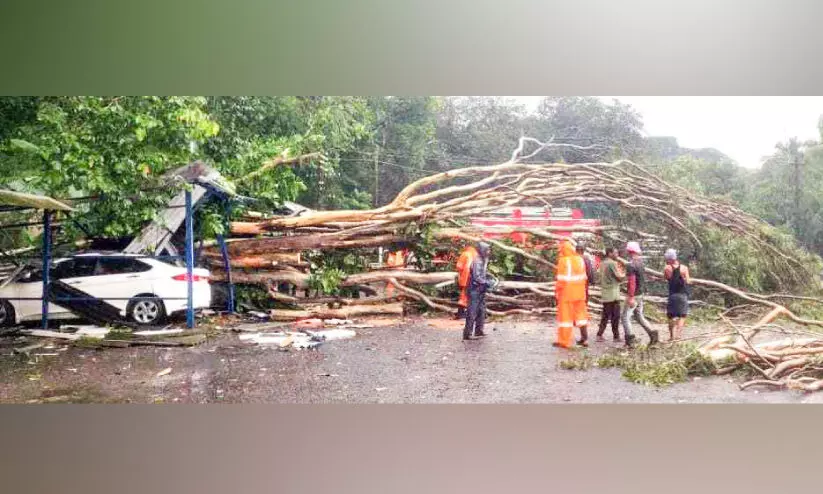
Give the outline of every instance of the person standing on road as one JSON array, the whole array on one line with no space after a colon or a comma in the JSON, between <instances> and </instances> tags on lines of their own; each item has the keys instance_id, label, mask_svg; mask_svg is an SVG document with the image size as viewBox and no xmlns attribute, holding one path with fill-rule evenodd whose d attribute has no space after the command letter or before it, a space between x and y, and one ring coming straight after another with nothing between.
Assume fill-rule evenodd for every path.
<instances>
[{"instance_id":1,"label":"person standing on road","mask_svg":"<svg viewBox=\"0 0 823 494\"><path fill-rule=\"evenodd\" d=\"M469 340L473 337L477 338L486 336L483 331L486 317L485 297L486 291L492 286L492 281L487 272L490 250L490 245L484 242L480 242L477 247L477 255L470 265L469 276L467 284L468 300L468 305L465 324L463 334L463 340Z\"/></svg>"},{"instance_id":2,"label":"person standing on road","mask_svg":"<svg viewBox=\"0 0 823 494\"><path fill-rule=\"evenodd\" d=\"M478 255L477 249L473 245L469 245L461 252L456 264L456 269L458 274L457 279L457 283L460 293L458 304L457 319L466 317L466 310L469 304L469 299L467 290L471 266Z\"/></svg>"},{"instance_id":3,"label":"person standing on road","mask_svg":"<svg viewBox=\"0 0 823 494\"><path fill-rule=\"evenodd\" d=\"M588 319L588 313L586 297L586 285L587 281L585 261L582 256L578 255L570 240L563 240L560 245L556 273L555 294L557 302L557 341L552 344L557 347L570 348L573 344L573 328L578 326L582 337L576 342L581 346L588 346L588 335L587 331Z\"/></svg>"},{"instance_id":4,"label":"person standing on road","mask_svg":"<svg viewBox=\"0 0 823 494\"><path fill-rule=\"evenodd\" d=\"M602 304L602 314L596 339L599 343L605 341L603 335L609 323L611 323L613 338L616 342L621 340L619 331L620 317L620 284L626 277L621 265L617 261L618 256L617 249L613 247L610 247L605 250L605 258L601 264L600 269L600 280Z\"/></svg>"},{"instance_id":5,"label":"person standing on road","mask_svg":"<svg viewBox=\"0 0 823 494\"><path fill-rule=\"evenodd\" d=\"M688 294L690 282L690 274L687 266L681 265L677 259L677 252L673 249L668 249L664 255L666 266L664 272L664 276L668 283L668 293L667 312L670 342L681 338L682 334L688 314Z\"/></svg>"},{"instance_id":6,"label":"person standing on road","mask_svg":"<svg viewBox=\"0 0 823 494\"><path fill-rule=\"evenodd\" d=\"M627 347L633 347L637 337L632 334L631 319L634 318L643 328L649 336L651 346L659 342L659 335L657 331L653 330L644 317L644 297L646 289L645 267L641 255L641 249L638 242L629 242L626 248L629 258L627 273L628 284L626 302L622 314L622 321L624 328L625 342Z\"/></svg>"},{"instance_id":7,"label":"person standing on road","mask_svg":"<svg viewBox=\"0 0 823 494\"><path fill-rule=\"evenodd\" d=\"M594 283L594 277L593 262L591 258L587 255L586 251L585 246L582 242L578 242L576 246L576 253L583 258L585 266L585 271L587 279L585 287L585 292L587 304L589 299L589 289L590 285Z\"/></svg>"}]
</instances>

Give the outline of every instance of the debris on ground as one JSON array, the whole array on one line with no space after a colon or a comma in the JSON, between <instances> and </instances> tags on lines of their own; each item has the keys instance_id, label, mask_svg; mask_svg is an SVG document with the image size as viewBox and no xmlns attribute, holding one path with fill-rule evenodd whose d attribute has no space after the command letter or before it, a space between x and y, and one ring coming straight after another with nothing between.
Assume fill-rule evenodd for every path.
<instances>
[{"instance_id":1,"label":"debris on ground","mask_svg":"<svg viewBox=\"0 0 823 494\"><path fill-rule=\"evenodd\" d=\"M65 333L47 330L22 330L21 333L30 336L49 338L63 339L72 340L76 340L81 339L82 335L71 333Z\"/></svg>"},{"instance_id":2,"label":"debris on ground","mask_svg":"<svg viewBox=\"0 0 823 494\"><path fill-rule=\"evenodd\" d=\"M162 370L156 374L156 377L161 377L170 374L172 370L172 368L167 368Z\"/></svg>"},{"instance_id":3,"label":"debris on ground","mask_svg":"<svg viewBox=\"0 0 823 494\"><path fill-rule=\"evenodd\" d=\"M324 342L329 341L352 338L357 335L355 331L346 329L329 329L331 330L309 331L310 330L294 332L290 331L270 332L249 332L239 335L240 340L266 346L277 346L283 349L291 347L298 349L308 349L315 348Z\"/></svg>"},{"instance_id":4,"label":"debris on ground","mask_svg":"<svg viewBox=\"0 0 823 494\"><path fill-rule=\"evenodd\" d=\"M230 330L237 332L263 332L267 330L275 329L280 328L290 327L292 325L289 323L246 323L232 326Z\"/></svg>"},{"instance_id":5,"label":"debris on ground","mask_svg":"<svg viewBox=\"0 0 823 494\"><path fill-rule=\"evenodd\" d=\"M343 339L347 339L352 338L356 336L356 332L352 330L346 329L329 329L331 330L311 331L307 331L308 334L318 337L325 341L329 341Z\"/></svg>"},{"instance_id":6,"label":"debris on ground","mask_svg":"<svg viewBox=\"0 0 823 494\"><path fill-rule=\"evenodd\" d=\"M324 320L317 318L311 318L309 319L302 319L294 322L293 325L296 327L322 327L324 324Z\"/></svg>"},{"instance_id":7,"label":"debris on ground","mask_svg":"<svg viewBox=\"0 0 823 494\"><path fill-rule=\"evenodd\" d=\"M276 346L282 349L290 347L298 349L305 349L314 348L320 345L321 341L305 333L280 332L276 333L261 333L243 334L238 337L243 341L247 341L264 346Z\"/></svg>"},{"instance_id":8,"label":"debris on ground","mask_svg":"<svg viewBox=\"0 0 823 494\"><path fill-rule=\"evenodd\" d=\"M111 328L106 327L94 326L79 326L73 334L94 338L103 338L111 332Z\"/></svg>"},{"instance_id":9,"label":"debris on ground","mask_svg":"<svg viewBox=\"0 0 823 494\"><path fill-rule=\"evenodd\" d=\"M339 325L350 325L355 323L351 320L347 319L327 319L322 322L326 325L338 326Z\"/></svg>"},{"instance_id":10,"label":"debris on ground","mask_svg":"<svg viewBox=\"0 0 823 494\"><path fill-rule=\"evenodd\" d=\"M23 347L15 348L12 350L14 354L23 354L29 356L32 351L40 348L44 348L46 346L45 343L37 343Z\"/></svg>"},{"instance_id":11,"label":"debris on ground","mask_svg":"<svg viewBox=\"0 0 823 494\"><path fill-rule=\"evenodd\" d=\"M166 335L179 334L184 332L184 329L178 328L176 329L169 329L153 330L149 330L137 331L133 333L134 335L145 336L153 336Z\"/></svg>"}]
</instances>

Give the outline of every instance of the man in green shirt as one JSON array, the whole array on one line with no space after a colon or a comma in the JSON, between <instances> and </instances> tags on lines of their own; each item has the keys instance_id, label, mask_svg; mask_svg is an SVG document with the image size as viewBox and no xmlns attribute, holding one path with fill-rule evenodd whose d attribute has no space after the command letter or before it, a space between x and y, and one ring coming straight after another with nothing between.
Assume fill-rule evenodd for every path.
<instances>
[{"instance_id":1,"label":"man in green shirt","mask_svg":"<svg viewBox=\"0 0 823 494\"><path fill-rule=\"evenodd\" d=\"M619 324L621 311L620 302L620 284L625 278L625 274L617 260L618 256L617 248L610 247L605 250L605 257L600 267L600 274L603 309L596 340L601 342L604 341L603 335L608 324L611 323L613 338L614 341L620 341Z\"/></svg>"}]
</instances>

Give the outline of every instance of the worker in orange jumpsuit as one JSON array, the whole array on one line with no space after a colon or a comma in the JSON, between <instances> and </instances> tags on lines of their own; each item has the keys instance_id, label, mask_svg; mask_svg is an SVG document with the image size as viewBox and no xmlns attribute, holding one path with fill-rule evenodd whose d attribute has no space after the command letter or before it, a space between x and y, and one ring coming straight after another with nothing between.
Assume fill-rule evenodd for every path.
<instances>
[{"instance_id":1,"label":"worker in orange jumpsuit","mask_svg":"<svg viewBox=\"0 0 823 494\"><path fill-rule=\"evenodd\" d=\"M456 263L456 269L458 274L457 278L457 282L460 292L458 303L457 319L465 317L467 308L469 303L467 288L469 280L471 265L478 255L477 249L472 245L468 245L461 253Z\"/></svg>"},{"instance_id":2,"label":"worker in orange jumpsuit","mask_svg":"<svg viewBox=\"0 0 823 494\"><path fill-rule=\"evenodd\" d=\"M555 291L557 303L557 340L553 345L558 347L569 348L573 345L574 327L579 327L581 336L577 343L581 346L588 346L587 338L588 313L586 295L587 278L585 260L576 252L570 240L565 240L560 243L558 260L556 267L556 278Z\"/></svg>"},{"instance_id":3,"label":"worker in orange jumpsuit","mask_svg":"<svg viewBox=\"0 0 823 494\"><path fill-rule=\"evenodd\" d=\"M405 249L389 253L387 257L387 265L393 269L399 269L405 267L405 261L407 252ZM392 297L394 294L395 286L390 282L388 282L386 288L386 297Z\"/></svg>"}]
</instances>

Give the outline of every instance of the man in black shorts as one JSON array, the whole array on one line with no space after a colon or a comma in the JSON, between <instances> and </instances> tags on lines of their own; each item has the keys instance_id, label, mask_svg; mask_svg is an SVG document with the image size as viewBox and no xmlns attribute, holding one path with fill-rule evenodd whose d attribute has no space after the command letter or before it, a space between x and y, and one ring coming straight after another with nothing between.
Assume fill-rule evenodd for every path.
<instances>
[{"instance_id":1,"label":"man in black shorts","mask_svg":"<svg viewBox=\"0 0 823 494\"><path fill-rule=\"evenodd\" d=\"M670 337L670 341L682 338L682 334L688 314L688 290L690 282L690 275L687 267L679 263L677 259L677 252L673 249L668 249L664 254L666 265L664 272L665 279L668 281L668 293L667 314Z\"/></svg>"}]
</instances>

